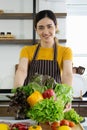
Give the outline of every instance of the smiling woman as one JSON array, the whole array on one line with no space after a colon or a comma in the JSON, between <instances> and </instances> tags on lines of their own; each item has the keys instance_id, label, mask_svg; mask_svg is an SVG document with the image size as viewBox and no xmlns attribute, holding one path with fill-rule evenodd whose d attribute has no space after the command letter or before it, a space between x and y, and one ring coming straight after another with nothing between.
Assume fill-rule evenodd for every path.
<instances>
[{"instance_id":1,"label":"smiling woman","mask_svg":"<svg viewBox=\"0 0 87 130\"><path fill-rule=\"evenodd\" d=\"M30 46L24 46L21 50L20 54L20 58L18 68L16 72L14 86L17 87L24 86L28 84L31 80L33 76L37 73L37 74L48 75L52 77L59 83L63 83L67 84L71 86L72 84L72 58L73 56L71 48L60 45L57 38L56 37L56 33L58 29L56 17L54 13L50 10L43 10L39 12L35 15L34 22L35 29L40 38L40 42L37 44Z\"/></svg>"}]
</instances>

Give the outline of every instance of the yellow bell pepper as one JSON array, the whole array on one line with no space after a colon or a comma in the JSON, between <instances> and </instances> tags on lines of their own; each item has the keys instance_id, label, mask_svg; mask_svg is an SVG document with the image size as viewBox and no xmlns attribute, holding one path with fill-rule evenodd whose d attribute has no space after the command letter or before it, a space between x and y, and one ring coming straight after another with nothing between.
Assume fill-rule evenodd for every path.
<instances>
[{"instance_id":1,"label":"yellow bell pepper","mask_svg":"<svg viewBox=\"0 0 87 130\"><path fill-rule=\"evenodd\" d=\"M0 130L10 130L9 125L8 125L4 123L0 123Z\"/></svg>"},{"instance_id":2,"label":"yellow bell pepper","mask_svg":"<svg viewBox=\"0 0 87 130\"><path fill-rule=\"evenodd\" d=\"M42 127L39 125L33 125L35 126L31 126L27 129L30 130L42 130Z\"/></svg>"},{"instance_id":3,"label":"yellow bell pepper","mask_svg":"<svg viewBox=\"0 0 87 130\"><path fill-rule=\"evenodd\" d=\"M31 108L33 106L38 102L44 99L42 95L39 91L35 91L27 98L27 102L30 104Z\"/></svg>"}]
</instances>

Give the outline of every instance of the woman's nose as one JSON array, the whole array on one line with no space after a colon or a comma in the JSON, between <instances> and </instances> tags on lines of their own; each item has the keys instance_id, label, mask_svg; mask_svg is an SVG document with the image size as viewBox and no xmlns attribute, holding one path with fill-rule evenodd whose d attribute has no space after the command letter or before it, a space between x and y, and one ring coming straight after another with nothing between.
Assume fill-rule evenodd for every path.
<instances>
[{"instance_id":1,"label":"woman's nose","mask_svg":"<svg viewBox=\"0 0 87 130\"><path fill-rule=\"evenodd\" d=\"M46 27L44 30L44 34L48 34L49 31Z\"/></svg>"}]
</instances>

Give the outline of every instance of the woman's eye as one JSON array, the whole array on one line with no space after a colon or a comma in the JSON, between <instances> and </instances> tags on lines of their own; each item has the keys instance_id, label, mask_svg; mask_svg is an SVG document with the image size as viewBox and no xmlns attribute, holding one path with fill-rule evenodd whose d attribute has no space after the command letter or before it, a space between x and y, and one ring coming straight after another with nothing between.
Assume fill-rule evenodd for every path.
<instances>
[{"instance_id":1,"label":"woman's eye","mask_svg":"<svg viewBox=\"0 0 87 130\"><path fill-rule=\"evenodd\" d=\"M49 30L51 28L53 27L50 25L48 25Z\"/></svg>"},{"instance_id":2,"label":"woman's eye","mask_svg":"<svg viewBox=\"0 0 87 130\"><path fill-rule=\"evenodd\" d=\"M43 30L45 28L41 26L42 27L38 27L39 30Z\"/></svg>"}]
</instances>

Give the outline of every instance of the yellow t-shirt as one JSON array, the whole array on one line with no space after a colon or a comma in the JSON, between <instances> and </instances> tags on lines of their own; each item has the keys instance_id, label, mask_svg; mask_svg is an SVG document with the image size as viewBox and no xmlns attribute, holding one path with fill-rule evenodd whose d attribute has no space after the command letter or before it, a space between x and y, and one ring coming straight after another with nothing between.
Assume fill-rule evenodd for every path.
<instances>
[{"instance_id":1,"label":"yellow t-shirt","mask_svg":"<svg viewBox=\"0 0 87 130\"><path fill-rule=\"evenodd\" d=\"M59 44L57 44L57 53L58 51L57 56L57 60L61 71L62 71L63 63L64 60L72 60L72 52L71 48L64 46L63 46ZM40 47L40 48L38 52L36 60L53 60L54 53L54 49L52 48L46 48ZM20 58L28 58L29 62L31 62L37 46L37 44L30 46L24 46L21 51L20 54Z\"/></svg>"}]
</instances>

